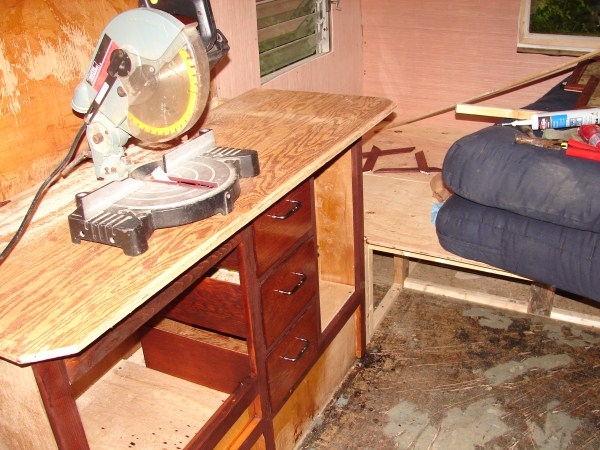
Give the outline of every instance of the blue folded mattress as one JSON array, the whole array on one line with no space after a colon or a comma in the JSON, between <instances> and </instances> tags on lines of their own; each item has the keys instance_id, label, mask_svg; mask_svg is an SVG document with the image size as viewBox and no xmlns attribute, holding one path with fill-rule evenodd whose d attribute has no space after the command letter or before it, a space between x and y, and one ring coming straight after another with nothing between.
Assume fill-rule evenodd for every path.
<instances>
[{"instance_id":1,"label":"blue folded mattress","mask_svg":"<svg viewBox=\"0 0 600 450\"><path fill-rule=\"evenodd\" d=\"M512 127L492 126L462 138L451 146L444 161L442 174L445 183L454 193L480 204L504 209L529 217L583 230L600 232L600 163L565 155L565 150L557 151L530 145L514 143L516 133L522 133Z\"/></svg>"},{"instance_id":2,"label":"blue folded mattress","mask_svg":"<svg viewBox=\"0 0 600 450\"><path fill-rule=\"evenodd\" d=\"M454 194L441 206L436 219L436 229L439 241L443 248L462 257L486 263L505 270L600 302L600 226L600 162L592 161L566 156L564 151L556 151L525 144L515 144L515 135L519 130L509 126L494 125L459 139L450 148L443 163L442 174L444 182ZM569 109L577 98L576 94L563 91L560 84L535 103L525 108L551 111Z\"/></svg>"},{"instance_id":3,"label":"blue folded mattress","mask_svg":"<svg viewBox=\"0 0 600 450\"><path fill-rule=\"evenodd\" d=\"M596 301L600 301L600 233L580 230L526 217L512 212L479 204L454 194L441 206L436 219L436 229L439 241L444 249L465 258L486 263L515 274L523 276Z\"/></svg>"}]
</instances>

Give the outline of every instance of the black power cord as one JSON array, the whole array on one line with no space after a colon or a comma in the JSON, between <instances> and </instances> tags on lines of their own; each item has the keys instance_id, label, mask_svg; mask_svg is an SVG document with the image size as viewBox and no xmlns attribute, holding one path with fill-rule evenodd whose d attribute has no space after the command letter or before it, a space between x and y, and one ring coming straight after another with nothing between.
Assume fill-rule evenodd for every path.
<instances>
[{"instance_id":1,"label":"black power cord","mask_svg":"<svg viewBox=\"0 0 600 450\"><path fill-rule=\"evenodd\" d=\"M47 190L54 182L71 160L75 153L79 143L86 130L87 124L84 123L79 130L66 156L54 170L45 180L40 187L33 199L31 204L28 209L23 220L16 233L0 255L0 265L4 262L17 244L25 232L43 196Z\"/></svg>"}]
</instances>

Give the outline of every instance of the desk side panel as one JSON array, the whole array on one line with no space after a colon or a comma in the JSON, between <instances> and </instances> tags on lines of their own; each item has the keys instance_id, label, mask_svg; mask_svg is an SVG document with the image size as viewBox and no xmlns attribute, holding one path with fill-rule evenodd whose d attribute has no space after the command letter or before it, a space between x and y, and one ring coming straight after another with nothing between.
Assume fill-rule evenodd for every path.
<instances>
[{"instance_id":1,"label":"desk side panel","mask_svg":"<svg viewBox=\"0 0 600 450\"><path fill-rule=\"evenodd\" d=\"M21 367L0 359L0 450L17 448L30 449L53 449L57 448L45 411L31 367Z\"/></svg>"}]
</instances>

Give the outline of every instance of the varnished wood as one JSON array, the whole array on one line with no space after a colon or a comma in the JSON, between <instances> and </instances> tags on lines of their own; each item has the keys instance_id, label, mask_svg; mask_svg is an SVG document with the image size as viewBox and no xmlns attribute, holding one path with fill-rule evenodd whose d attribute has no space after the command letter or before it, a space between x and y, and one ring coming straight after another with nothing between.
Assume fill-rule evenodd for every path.
<instances>
[{"instance_id":1,"label":"varnished wood","mask_svg":"<svg viewBox=\"0 0 600 450\"><path fill-rule=\"evenodd\" d=\"M176 302L166 312L167 317L189 324L210 329L242 338L247 336L247 319L244 313L240 284L228 282L206 277L196 284L192 290L186 293L184 297Z\"/></svg>"},{"instance_id":2,"label":"varnished wood","mask_svg":"<svg viewBox=\"0 0 600 450\"><path fill-rule=\"evenodd\" d=\"M253 223L253 230L255 237L255 248L257 263L257 273L259 277L278 260L282 258L301 237L308 233L314 234L314 214L312 180L308 180L287 195Z\"/></svg>"},{"instance_id":3,"label":"varnished wood","mask_svg":"<svg viewBox=\"0 0 600 450\"><path fill-rule=\"evenodd\" d=\"M274 342L312 299L317 295L318 282L317 275L317 251L314 240L312 239L303 242L301 246L295 248L292 256L281 264L277 269L261 286L263 333L266 345L268 349Z\"/></svg>"},{"instance_id":4,"label":"varnished wood","mask_svg":"<svg viewBox=\"0 0 600 450\"><path fill-rule=\"evenodd\" d=\"M33 366L33 370L39 389L54 435L57 444L61 450L84 450L89 448L85 432L69 383L64 361L57 360L39 363Z\"/></svg>"},{"instance_id":5,"label":"varnished wood","mask_svg":"<svg viewBox=\"0 0 600 450\"><path fill-rule=\"evenodd\" d=\"M230 393L234 392L242 380L251 375L247 352L240 349L240 345L246 346L243 340L239 344L222 342L235 339L229 338L210 333L168 320L161 322L142 336L142 346L147 367L223 392Z\"/></svg>"},{"instance_id":6,"label":"varnished wood","mask_svg":"<svg viewBox=\"0 0 600 450\"><path fill-rule=\"evenodd\" d=\"M215 130L218 145L258 149L262 174L254 178L242 180L242 193L230 215L220 215L189 225L156 231L150 241L150 250L136 258L126 257L120 249L87 242L77 245L70 242L66 217L74 210L74 194L100 185L93 178L91 166L87 165L50 191L32 223L31 228L2 267L0 274L0 355L16 362L28 362L77 353L93 342L198 261L213 251L284 195L327 163L391 112L395 106L391 101L379 98L257 89L250 92L215 109L209 126ZM31 197L25 196L4 207L0 223L0 239L3 244L8 241ZM158 154L139 150L134 159L145 160L159 158Z\"/></svg>"},{"instance_id":7,"label":"varnished wood","mask_svg":"<svg viewBox=\"0 0 600 450\"><path fill-rule=\"evenodd\" d=\"M71 384L75 384L90 370L125 341L172 301L175 297L183 292L208 270L240 243L240 237L235 237L224 244L201 262L197 264L163 290L155 295L144 307L137 310L116 326L111 333L105 335L84 351L73 357L66 359L66 368Z\"/></svg>"},{"instance_id":8,"label":"varnished wood","mask_svg":"<svg viewBox=\"0 0 600 450\"><path fill-rule=\"evenodd\" d=\"M319 354L319 327L317 309L317 304L313 301L307 310L286 335L281 344L268 356L267 365L271 411L276 414L295 387L313 364Z\"/></svg>"}]
</instances>

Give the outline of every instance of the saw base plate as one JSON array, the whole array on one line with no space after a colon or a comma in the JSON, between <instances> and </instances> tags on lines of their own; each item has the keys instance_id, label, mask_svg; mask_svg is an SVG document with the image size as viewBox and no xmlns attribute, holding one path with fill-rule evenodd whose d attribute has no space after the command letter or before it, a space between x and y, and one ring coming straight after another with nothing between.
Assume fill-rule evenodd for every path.
<instances>
[{"instance_id":1,"label":"saw base plate","mask_svg":"<svg viewBox=\"0 0 600 450\"><path fill-rule=\"evenodd\" d=\"M129 256L139 255L148 249L148 239L156 229L183 225L204 219L218 213L225 215L232 211L234 204L241 192L239 179L259 175L257 151L251 150L215 147L213 131L204 131L201 136L186 143L165 155L162 160L142 164L132 171L130 177L120 181L112 182L91 193L79 193L76 197L77 209L68 217L72 242L79 243L83 240L119 247ZM203 182L193 187L189 183L163 182L152 179L152 173L158 167L175 179Z\"/></svg>"}]
</instances>

